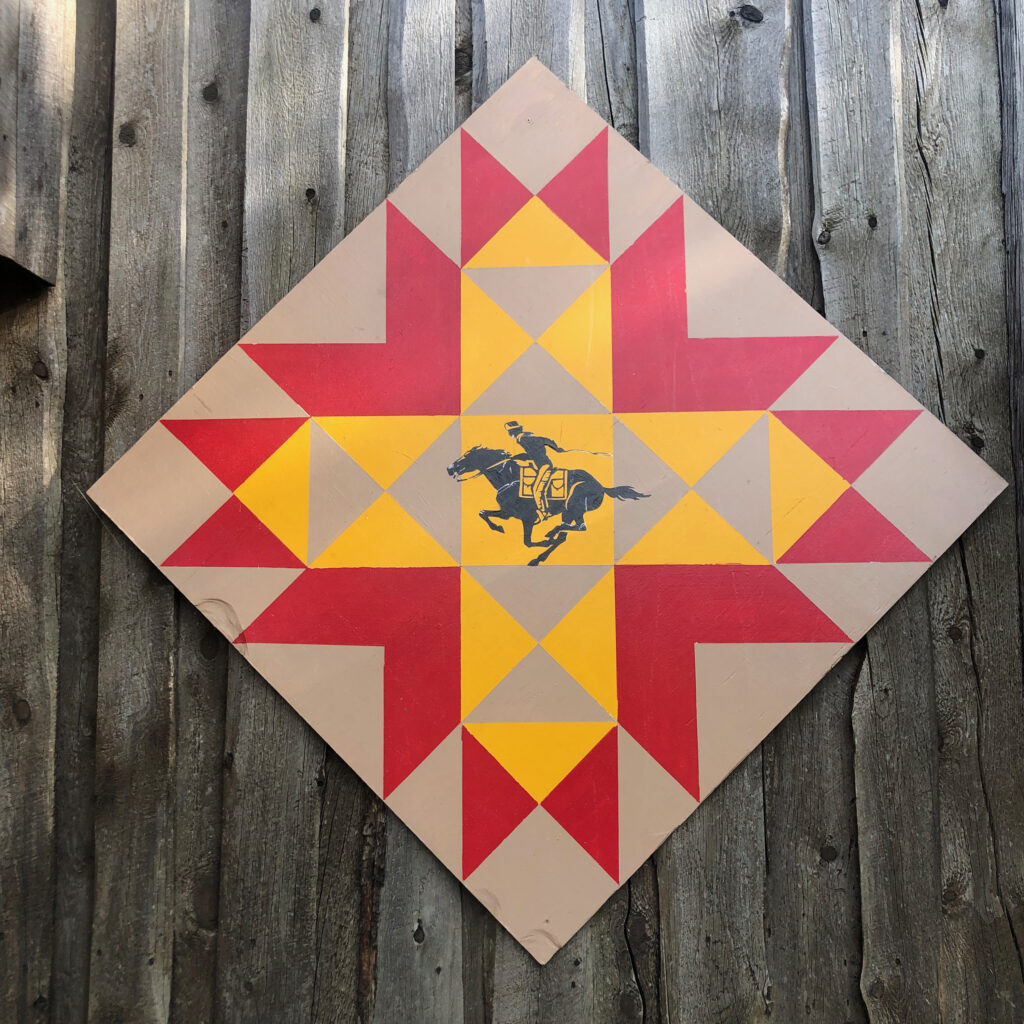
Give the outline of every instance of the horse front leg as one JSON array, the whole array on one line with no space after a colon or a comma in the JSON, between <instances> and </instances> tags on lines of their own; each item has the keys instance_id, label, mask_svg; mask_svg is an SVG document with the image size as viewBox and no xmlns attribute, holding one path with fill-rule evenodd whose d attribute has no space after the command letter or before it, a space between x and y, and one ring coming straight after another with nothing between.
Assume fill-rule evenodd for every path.
<instances>
[{"instance_id":1,"label":"horse front leg","mask_svg":"<svg viewBox=\"0 0 1024 1024\"><path fill-rule=\"evenodd\" d=\"M511 516L508 513L496 508L496 510L482 510L478 513L480 517L487 525L490 529L496 532L504 533L503 527L491 521L491 517L495 516L502 519L507 519Z\"/></svg>"}]
</instances>

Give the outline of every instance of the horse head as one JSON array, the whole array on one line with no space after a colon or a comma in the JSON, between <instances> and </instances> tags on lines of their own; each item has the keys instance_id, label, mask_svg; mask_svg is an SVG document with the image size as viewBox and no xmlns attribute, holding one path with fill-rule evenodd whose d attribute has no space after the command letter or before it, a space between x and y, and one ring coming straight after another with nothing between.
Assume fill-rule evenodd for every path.
<instances>
[{"instance_id":1,"label":"horse head","mask_svg":"<svg viewBox=\"0 0 1024 1024\"><path fill-rule=\"evenodd\" d=\"M510 453L503 450L491 449L476 445L469 449L458 459L447 467L447 472L453 479L460 481L474 474L480 473L511 457Z\"/></svg>"}]
</instances>

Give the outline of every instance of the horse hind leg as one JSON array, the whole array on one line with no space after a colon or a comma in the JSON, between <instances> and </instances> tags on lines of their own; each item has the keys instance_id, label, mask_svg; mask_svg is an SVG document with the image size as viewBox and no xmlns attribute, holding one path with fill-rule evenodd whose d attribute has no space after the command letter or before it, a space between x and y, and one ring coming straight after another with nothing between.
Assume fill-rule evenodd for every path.
<instances>
[{"instance_id":1,"label":"horse hind leg","mask_svg":"<svg viewBox=\"0 0 1024 1024\"><path fill-rule=\"evenodd\" d=\"M573 528L571 525L572 517L568 511L563 511L561 518L561 522L557 524L547 531L545 535L549 540L558 534Z\"/></svg>"}]
</instances>

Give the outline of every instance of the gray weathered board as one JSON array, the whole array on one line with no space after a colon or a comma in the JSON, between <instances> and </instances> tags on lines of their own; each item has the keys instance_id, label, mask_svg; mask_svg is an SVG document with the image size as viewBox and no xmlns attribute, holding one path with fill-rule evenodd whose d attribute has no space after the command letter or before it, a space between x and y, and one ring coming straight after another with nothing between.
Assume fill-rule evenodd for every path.
<instances>
[{"instance_id":1,"label":"gray weathered board","mask_svg":"<svg viewBox=\"0 0 1024 1024\"><path fill-rule=\"evenodd\" d=\"M1024 747L1018 506L1012 488L549 965L540 969L120 534L99 522L82 489L520 64L534 53L1017 486L1024 482L1024 23L1011 0L765 0L756 6L713 0L287 0L80 0L59 41L72 84L61 119L61 235L55 288L9 273L0 282L0 1014L3 1022L614 1022L1018 1022L1024 1019Z\"/></svg>"},{"instance_id":2,"label":"gray weathered board","mask_svg":"<svg viewBox=\"0 0 1024 1024\"><path fill-rule=\"evenodd\" d=\"M74 25L74 4L60 4L50 0L3 0L0 4L0 274L10 274L14 263L50 284L55 283L60 255L60 209L67 122L72 84L73 63L70 56Z\"/></svg>"}]
</instances>

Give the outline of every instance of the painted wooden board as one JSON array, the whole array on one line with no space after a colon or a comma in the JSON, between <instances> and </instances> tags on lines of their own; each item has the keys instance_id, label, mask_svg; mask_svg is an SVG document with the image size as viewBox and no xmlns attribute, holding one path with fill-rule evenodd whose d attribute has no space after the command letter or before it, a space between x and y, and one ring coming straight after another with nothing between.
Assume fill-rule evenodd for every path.
<instances>
[{"instance_id":1,"label":"painted wooden board","mask_svg":"<svg viewBox=\"0 0 1024 1024\"><path fill-rule=\"evenodd\" d=\"M1005 485L991 469L535 60L527 63L280 301L90 489L93 499L539 961L547 961L969 525ZM415 165L423 154L398 150L395 160Z\"/></svg>"}]
</instances>

